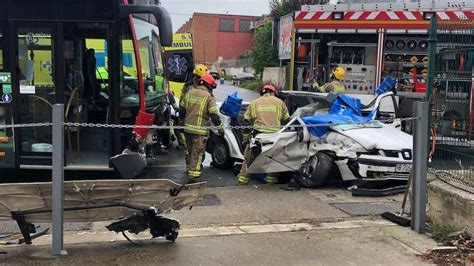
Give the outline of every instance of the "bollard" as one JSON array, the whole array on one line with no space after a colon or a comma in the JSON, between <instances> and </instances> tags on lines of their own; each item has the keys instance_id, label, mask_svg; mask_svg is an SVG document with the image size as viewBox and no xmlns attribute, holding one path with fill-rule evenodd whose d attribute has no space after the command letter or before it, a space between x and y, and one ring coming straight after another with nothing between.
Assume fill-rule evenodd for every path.
<instances>
[{"instance_id":1,"label":"bollard","mask_svg":"<svg viewBox=\"0 0 474 266\"><path fill-rule=\"evenodd\" d=\"M66 255L66 253L63 249L64 242L63 241L63 215L64 193L64 104L55 104L53 107L53 117L52 136L53 140L52 167L52 255L57 256Z\"/></svg>"},{"instance_id":2,"label":"bollard","mask_svg":"<svg viewBox=\"0 0 474 266\"><path fill-rule=\"evenodd\" d=\"M429 103L425 102L417 102L414 103L414 117L417 118L415 124L413 150L413 175L414 173L412 184L413 191L412 192L412 204L411 208L412 218L411 229L421 234L424 234L426 230L426 216L427 194L427 190L426 186L427 182L428 154L428 123Z\"/></svg>"}]
</instances>

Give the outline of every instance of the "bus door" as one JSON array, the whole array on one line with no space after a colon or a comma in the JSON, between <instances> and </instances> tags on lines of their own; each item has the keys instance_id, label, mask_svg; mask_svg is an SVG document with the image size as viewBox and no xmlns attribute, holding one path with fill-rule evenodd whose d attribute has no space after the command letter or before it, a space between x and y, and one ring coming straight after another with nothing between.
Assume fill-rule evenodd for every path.
<instances>
[{"instance_id":1,"label":"bus door","mask_svg":"<svg viewBox=\"0 0 474 266\"><path fill-rule=\"evenodd\" d=\"M109 79L111 67L109 57L110 41L110 23L64 23L64 49L65 71L64 93L65 121L71 123L113 124L112 109L112 92ZM112 130L95 127L65 127L66 169L77 170L104 170L109 169L109 161L111 145Z\"/></svg>"},{"instance_id":2,"label":"bus door","mask_svg":"<svg viewBox=\"0 0 474 266\"><path fill-rule=\"evenodd\" d=\"M30 23L22 23L15 24L15 62L11 62L15 68L13 80L13 94L17 119L16 124L44 123L52 121L52 106L56 103L58 98L54 67L54 37L56 34L54 24ZM24 166L51 165L52 141L52 131L51 127L35 127L31 128L20 128L15 131L17 138L15 139L19 161L19 164Z\"/></svg>"}]
</instances>

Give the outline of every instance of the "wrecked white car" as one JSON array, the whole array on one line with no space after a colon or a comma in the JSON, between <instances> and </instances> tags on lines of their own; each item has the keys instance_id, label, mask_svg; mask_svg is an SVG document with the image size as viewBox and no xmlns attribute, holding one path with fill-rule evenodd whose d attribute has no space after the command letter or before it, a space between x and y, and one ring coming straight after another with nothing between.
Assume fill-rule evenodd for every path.
<instances>
[{"instance_id":1,"label":"wrecked white car","mask_svg":"<svg viewBox=\"0 0 474 266\"><path fill-rule=\"evenodd\" d=\"M332 177L339 175L343 181L351 181L360 179L407 178L411 170L412 164L412 136L397 129L392 125L373 120L377 117L377 105L382 98L392 94L392 91L377 97L373 111L368 116L362 116L360 111L362 107L359 100L350 97L346 95L332 95L328 97L332 104L330 110L322 110L315 105L300 108L292 117L289 123L278 132L267 134L260 134L252 139L252 149L258 155L252 162L249 168L249 173L267 173L296 171L295 179L302 187L318 187L323 185Z\"/></svg>"}]
</instances>

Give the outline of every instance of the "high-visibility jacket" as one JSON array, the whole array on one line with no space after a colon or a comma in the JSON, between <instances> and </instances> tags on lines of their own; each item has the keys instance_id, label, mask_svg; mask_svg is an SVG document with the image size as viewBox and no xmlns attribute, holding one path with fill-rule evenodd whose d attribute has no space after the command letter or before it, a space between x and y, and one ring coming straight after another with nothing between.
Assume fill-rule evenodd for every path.
<instances>
[{"instance_id":1,"label":"high-visibility jacket","mask_svg":"<svg viewBox=\"0 0 474 266\"><path fill-rule=\"evenodd\" d=\"M249 106L245 114L244 115L244 119L250 122L254 126L256 131L264 133L270 133L278 131L281 127L281 123L289 118L289 113L287 108L285 104L278 98L270 94L266 94L261 97L253 101Z\"/></svg>"},{"instance_id":2,"label":"high-visibility jacket","mask_svg":"<svg viewBox=\"0 0 474 266\"><path fill-rule=\"evenodd\" d=\"M213 97L205 86L193 86L185 95L182 104L180 108L180 116L182 112L184 116L184 124L186 133L202 135L206 135L209 133L209 129L201 128L210 126L210 119L219 127L221 123L218 117L218 107L217 109L215 98Z\"/></svg>"},{"instance_id":3,"label":"high-visibility jacket","mask_svg":"<svg viewBox=\"0 0 474 266\"><path fill-rule=\"evenodd\" d=\"M179 101L179 105L181 106L185 96L188 91L194 87L195 83L195 81L193 80L188 80L183 86L180 97Z\"/></svg>"},{"instance_id":4,"label":"high-visibility jacket","mask_svg":"<svg viewBox=\"0 0 474 266\"><path fill-rule=\"evenodd\" d=\"M343 93L346 91L346 86L342 83L339 81L335 80L331 82L326 84L321 87L320 86L320 91L330 93L328 92Z\"/></svg>"}]
</instances>

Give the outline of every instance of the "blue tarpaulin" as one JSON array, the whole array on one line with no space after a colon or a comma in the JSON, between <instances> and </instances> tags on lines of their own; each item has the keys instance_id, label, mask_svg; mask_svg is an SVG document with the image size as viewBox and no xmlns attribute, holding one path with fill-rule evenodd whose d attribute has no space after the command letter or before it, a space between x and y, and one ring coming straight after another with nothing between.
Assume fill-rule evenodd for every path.
<instances>
[{"instance_id":1,"label":"blue tarpaulin","mask_svg":"<svg viewBox=\"0 0 474 266\"><path fill-rule=\"evenodd\" d=\"M365 117L361 115L361 104L360 100L343 94L339 94L332 104L328 115L320 115L310 116L302 118L302 119L306 125L320 125L322 126L309 127L308 129L310 133L318 137L321 137L327 133L329 124L339 124L358 123L370 121L373 116L370 114L369 116Z\"/></svg>"},{"instance_id":2,"label":"blue tarpaulin","mask_svg":"<svg viewBox=\"0 0 474 266\"><path fill-rule=\"evenodd\" d=\"M336 99L332 102L329 114L351 115L356 115L361 116L361 103L360 99L355 98L342 94L338 94Z\"/></svg>"}]
</instances>

